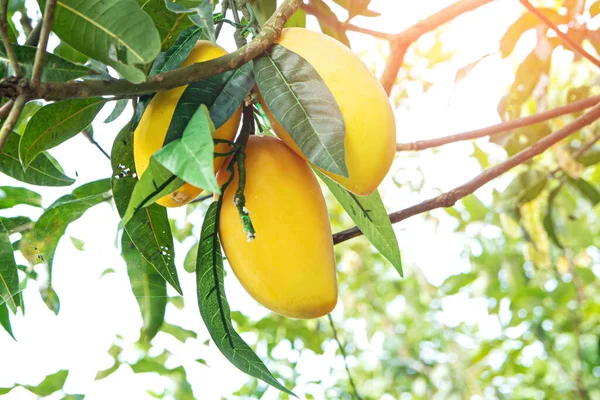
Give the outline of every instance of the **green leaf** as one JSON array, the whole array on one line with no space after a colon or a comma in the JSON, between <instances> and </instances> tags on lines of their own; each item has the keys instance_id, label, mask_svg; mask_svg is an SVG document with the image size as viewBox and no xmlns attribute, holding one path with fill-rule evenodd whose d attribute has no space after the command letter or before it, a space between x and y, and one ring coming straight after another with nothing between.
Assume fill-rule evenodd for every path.
<instances>
[{"instance_id":1,"label":"green leaf","mask_svg":"<svg viewBox=\"0 0 600 400\"><path fill-rule=\"evenodd\" d=\"M0 304L6 304L15 314L20 302L18 294L20 290L19 285L18 270L8 232L2 223L0 221Z\"/></svg>"},{"instance_id":2,"label":"green leaf","mask_svg":"<svg viewBox=\"0 0 600 400\"><path fill-rule=\"evenodd\" d=\"M160 36L161 44L161 50L164 51L170 48L176 40L182 31L193 26L193 24L185 14L176 14L170 11L166 6L165 0L137 0L138 5L151 17Z\"/></svg>"},{"instance_id":3,"label":"green leaf","mask_svg":"<svg viewBox=\"0 0 600 400\"><path fill-rule=\"evenodd\" d=\"M84 251L85 247L85 242L82 240L74 237L70 237L70 239L74 247L79 251Z\"/></svg>"},{"instance_id":4,"label":"green leaf","mask_svg":"<svg viewBox=\"0 0 600 400\"><path fill-rule=\"evenodd\" d=\"M184 260L184 267L185 271L192 273L195 272L196 268L196 264L198 249L198 243L195 243L190 249L186 255L185 259Z\"/></svg>"},{"instance_id":5,"label":"green leaf","mask_svg":"<svg viewBox=\"0 0 600 400\"><path fill-rule=\"evenodd\" d=\"M69 370L61 370L54 374L47 376L40 384L36 386L24 385L23 387L27 389L33 393L41 397L45 397L50 395L55 392L63 388L69 373Z\"/></svg>"},{"instance_id":6,"label":"green leaf","mask_svg":"<svg viewBox=\"0 0 600 400\"><path fill-rule=\"evenodd\" d=\"M403 272L400 252L395 234L391 223L378 191L376 191L367 196L357 196L349 192L318 170L312 169L326 185L358 227L377 250L391 263L401 276L403 276Z\"/></svg>"},{"instance_id":7,"label":"green leaf","mask_svg":"<svg viewBox=\"0 0 600 400\"><path fill-rule=\"evenodd\" d=\"M348 47L350 47L350 43L345 31L341 31L335 28L324 22L319 19L319 24L321 29L323 33L335 39L344 44ZM326 3L321 0L312 0L311 2L314 7L322 14L326 17L331 18L338 20L337 16Z\"/></svg>"},{"instance_id":8,"label":"green leaf","mask_svg":"<svg viewBox=\"0 0 600 400\"><path fill-rule=\"evenodd\" d=\"M188 56L198 41L202 33L202 29L195 27L190 27L190 28L183 30L177 39L177 41L165 52L160 53L155 60L152 66L149 74L150 76L178 68Z\"/></svg>"},{"instance_id":9,"label":"green leaf","mask_svg":"<svg viewBox=\"0 0 600 400\"><path fill-rule=\"evenodd\" d=\"M162 331L166 333L171 335L184 344L188 339L196 339L198 335L193 331L185 329L179 326L173 325L166 322L163 326Z\"/></svg>"},{"instance_id":10,"label":"green leaf","mask_svg":"<svg viewBox=\"0 0 600 400\"><path fill-rule=\"evenodd\" d=\"M204 188L214 193L219 193L219 187L216 181L213 164L213 158L214 146L212 137L214 133L215 128L210 119L208 113L208 109L202 104L194 114L183 132L182 138L171 142L154 154L154 158L165 167L178 177L191 184L197 187Z\"/></svg>"},{"instance_id":11,"label":"green leaf","mask_svg":"<svg viewBox=\"0 0 600 400\"><path fill-rule=\"evenodd\" d=\"M306 13L303 9L298 9L288 20L285 24L284 28L294 27L306 28Z\"/></svg>"},{"instance_id":12,"label":"green leaf","mask_svg":"<svg viewBox=\"0 0 600 400\"><path fill-rule=\"evenodd\" d=\"M75 180L65 175L62 170L58 168L53 158L44 152L40 153L30 164L26 171L24 170L19 160L18 155L20 136L14 132L9 137L4 149L0 156L0 172L17 180L34 185L43 186L68 186L73 184Z\"/></svg>"},{"instance_id":13,"label":"green leaf","mask_svg":"<svg viewBox=\"0 0 600 400\"><path fill-rule=\"evenodd\" d=\"M108 192L111 188L110 178L102 179L86 183L73 190L72 193L75 197L79 198L101 194L105 192Z\"/></svg>"},{"instance_id":14,"label":"green leaf","mask_svg":"<svg viewBox=\"0 0 600 400\"><path fill-rule=\"evenodd\" d=\"M501 193L499 206L503 210L511 210L535 199L542 192L546 185L547 181L547 173L536 169L528 169L521 173L515 178L511 182L505 190Z\"/></svg>"},{"instance_id":15,"label":"green leaf","mask_svg":"<svg viewBox=\"0 0 600 400\"><path fill-rule=\"evenodd\" d=\"M549 194L547 207L544 216L543 220L543 224L544 228L548 235L550 239L558 248L563 249L563 246L556 232L556 227L553 216L554 201L557 196L562 188L562 185L560 185L551 191L553 192Z\"/></svg>"},{"instance_id":16,"label":"green leaf","mask_svg":"<svg viewBox=\"0 0 600 400\"><path fill-rule=\"evenodd\" d=\"M73 48L66 43L61 41L59 45L53 50L53 53L63 58L75 63L84 64L88 61L89 58L83 54Z\"/></svg>"},{"instance_id":17,"label":"green leaf","mask_svg":"<svg viewBox=\"0 0 600 400\"><path fill-rule=\"evenodd\" d=\"M43 300L47 307L56 315L58 315L60 308L60 300L57 294L54 290L50 283L40 288L40 293Z\"/></svg>"},{"instance_id":18,"label":"green leaf","mask_svg":"<svg viewBox=\"0 0 600 400\"><path fill-rule=\"evenodd\" d=\"M27 224L31 224L32 220L28 217L20 216L16 217L7 218L3 217L0 217L0 221L4 226L5 228L9 233L10 234L12 230L16 228Z\"/></svg>"},{"instance_id":19,"label":"green leaf","mask_svg":"<svg viewBox=\"0 0 600 400\"><path fill-rule=\"evenodd\" d=\"M10 208L17 205L28 205L36 207L42 207L42 196L39 194L28 189L21 187L0 186L0 209Z\"/></svg>"},{"instance_id":20,"label":"green leaf","mask_svg":"<svg viewBox=\"0 0 600 400\"><path fill-rule=\"evenodd\" d=\"M217 202L213 202L209 207L202 226L200 243L197 258L198 262L196 271L198 300L201 316L213 340L219 349L230 362L242 371L252 376L262 380L287 394L295 395L278 382L264 364L233 328L230 309L225 295L223 271L223 261L220 242L217 234L218 208Z\"/></svg>"},{"instance_id":21,"label":"green leaf","mask_svg":"<svg viewBox=\"0 0 600 400\"><path fill-rule=\"evenodd\" d=\"M138 5L135 0L58 0L52 30L65 42L78 51L94 59L109 65L126 78L134 82L142 82L145 78L144 72L135 66L147 64L153 61L160 51L161 43L159 34L152 20Z\"/></svg>"},{"instance_id":22,"label":"green leaf","mask_svg":"<svg viewBox=\"0 0 600 400\"><path fill-rule=\"evenodd\" d=\"M253 8L259 23L262 25L273 15L277 8L277 0L249 0L249 1Z\"/></svg>"},{"instance_id":23,"label":"green leaf","mask_svg":"<svg viewBox=\"0 0 600 400\"><path fill-rule=\"evenodd\" d=\"M127 106L129 101L128 99L120 99L115 102L115 106L113 110L109 116L105 119L104 123L109 123L114 121L115 120L120 116Z\"/></svg>"},{"instance_id":24,"label":"green leaf","mask_svg":"<svg viewBox=\"0 0 600 400\"><path fill-rule=\"evenodd\" d=\"M324 170L347 177L348 172L345 160L345 151L344 142L346 131L343 117L335 99L318 73L308 62L297 54L280 45L275 45L253 61L256 81L267 106L277 120L291 136L298 147L311 163Z\"/></svg>"},{"instance_id":25,"label":"green leaf","mask_svg":"<svg viewBox=\"0 0 600 400\"><path fill-rule=\"evenodd\" d=\"M107 100L102 98L90 98L88 99L80 99L66 100L45 106L35 113L27 125L19 145L19 156L26 169L40 152L56 146L71 138L80 132L90 124Z\"/></svg>"},{"instance_id":26,"label":"green leaf","mask_svg":"<svg viewBox=\"0 0 600 400\"><path fill-rule=\"evenodd\" d=\"M213 14L214 8L212 0L179 0L176 2L172 0L165 0L167 8L171 11L175 13L190 14L189 17L192 22L197 26L203 29L204 32L211 42L215 43L216 40L215 35L215 29L213 21Z\"/></svg>"},{"instance_id":27,"label":"green leaf","mask_svg":"<svg viewBox=\"0 0 600 400\"><path fill-rule=\"evenodd\" d=\"M156 270L152 264L148 263L138 250L126 231L122 236L122 255L127 264L127 270L131 285L132 291L135 296L139 306L143 321L143 325L141 331L141 336L142 340L149 342L158 332L164 320L165 311L167 302L167 294L166 281Z\"/></svg>"},{"instance_id":28,"label":"green leaf","mask_svg":"<svg viewBox=\"0 0 600 400\"><path fill-rule=\"evenodd\" d=\"M248 62L237 69L221 75L227 80L219 93L210 106L210 117L217 129L227 122L240 106L253 87L255 83L252 65L252 62Z\"/></svg>"},{"instance_id":29,"label":"green leaf","mask_svg":"<svg viewBox=\"0 0 600 400\"><path fill-rule=\"evenodd\" d=\"M454 295L460 291L460 289L466 286L476 280L478 276L478 274L471 272L467 273L463 273L455 275L450 276L443 282L441 286L441 290L448 296Z\"/></svg>"},{"instance_id":30,"label":"green leaf","mask_svg":"<svg viewBox=\"0 0 600 400\"><path fill-rule=\"evenodd\" d=\"M587 199L591 202L592 206L594 206L600 202L600 192L591 184L587 181L581 178L577 179L572 178L568 176L567 181L568 183L575 188Z\"/></svg>"},{"instance_id":31,"label":"green leaf","mask_svg":"<svg viewBox=\"0 0 600 400\"><path fill-rule=\"evenodd\" d=\"M151 264L160 275L176 289L178 293L182 293L174 262L175 258L173 240L166 209L158 204L152 204L151 206L133 216L130 221L124 226L132 241L145 260ZM132 194L137 181L134 177L135 167L133 156L132 135L129 123L120 132L113 144L111 160L113 171L112 185L115 204L120 215L124 216L128 206L131 202Z\"/></svg>"},{"instance_id":32,"label":"green leaf","mask_svg":"<svg viewBox=\"0 0 600 400\"><path fill-rule=\"evenodd\" d=\"M42 71L41 81L46 82L59 82L72 80L89 74L93 71L82 65L72 63L66 59L54 54L46 53L43 72ZM33 70L33 65L37 48L30 46L26 46L12 45L24 75L30 78ZM0 77L12 76L16 75L2 46L0 47Z\"/></svg>"},{"instance_id":33,"label":"green leaf","mask_svg":"<svg viewBox=\"0 0 600 400\"><path fill-rule=\"evenodd\" d=\"M12 331L8 309L6 303L2 303L1 305L0 303L0 324L7 333L16 341L16 339ZM0 388L0 395L9 392L3 392L4 388Z\"/></svg>"}]
</instances>

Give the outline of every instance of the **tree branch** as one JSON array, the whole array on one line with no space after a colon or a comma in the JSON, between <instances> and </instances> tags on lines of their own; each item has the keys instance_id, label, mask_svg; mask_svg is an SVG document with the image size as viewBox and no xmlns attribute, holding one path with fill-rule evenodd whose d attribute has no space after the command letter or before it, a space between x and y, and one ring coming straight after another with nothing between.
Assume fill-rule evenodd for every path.
<instances>
[{"instance_id":1,"label":"tree branch","mask_svg":"<svg viewBox=\"0 0 600 400\"><path fill-rule=\"evenodd\" d=\"M458 200L471 194L484 185L518 165L530 160L543 152L555 144L600 118L600 104L597 104L590 110L579 118L553 133L547 136L526 149L509 158L503 162L493 167L488 169L478 176L470 181L446 193L440 195L408 208L389 214L391 223L396 223L418 214L419 214L439 208L445 208L453 206ZM350 239L361 235L363 233L356 227L334 234L333 237L334 245Z\"/></svg>"},{"instance_id":2,"label":"tree branch","mask_svg":"<svg viewBox=\"0 0 600 400\"><path fill-rule=\"evenodd\" d=\"M409 46L424 34L446 23L467 12L472 11L494 0L461 0L432 15L399 33L391 40L390 47L390 55L380 81L387 94L389 95L404 59L404 57Z\"/></svg>"},{"instance_id":3,"label":"tree branch","mask_svg":"<svg viewBox=\"0 0 600 400\"><path fill-rule=\"evenodd\" d=\"M57 0L46 0L45 10L44 11L39 43L37 49L34 61L32 74L30 82L30 89L35 89L40 85L40 81L43 71L47 45L51 29L53 23L56 4Z\"/></svg>"},{"instance_id":4,"label":"tree branch","mask_svg":"<svg viewBox=\"0 0 600 400\"><path fill-rule=\"evenodd\" d=\"M8 35L8 29L9 25L7 19L7 14L8 0L1 0L1 4L0 29L0 36L8 57L13 70L17 77L22 76L22 71L18 63L18 61Z\"/></svg>"},{"instance_id":5,"label":"tree branch","mask_svg":"<svg viewBox=\"0 0 600 400\"><path fill-rule=\"evenodd\" d=\"M26 95L19 95L15 100L10 111L7 118L2 126L0 130L0 154L2 153L5 145L8 140L9 136L12 132L12 130L16 124L25 105L26 101Z\"/></svg>"},{"instance_id":6,"label":"tree branch","mask_svg":"<svg viewBox=\"0 0 600 400\"><path fill-rule=\"evenodd\" d=\"M30 46L37 46L39 42L42 25L43 21L39 21L37 24L29 34L26 39L26 40L24 44Z\"/></svg>"},{"instance_id":7,"label":"tree branch","mask_svg":"<svg viewBox=\"0 0 600 400\"><path fill-rule=\"evenodd\" d=\"M0 119L5 117L11 110L13 106L14 102L13 100L10 100L8 101L0 107Z\"/></svg>"},{"instance_id":8,"label":"tree branch","mask_svg":"<svg viewBox=\"0 0 600 400\"><path fill-rule=\"evenodd\" d=\"M395 36L392 34L372 30L364 28L350 24L341 22L334 17L325 14L320 11L316 8L306 3L302 3L300 7L307 13L315 16L322 22L339 31L354 31L360 33L387 40L392 40Z\"/></svg>"},{"instance_id":9,"label":"tree branch","mask_svg":"<svg viewBox=\"0 0 600 400\"><path fill-rule=\"evenodd\" d=\"M521 4L530 12L543 22L555 32L567 45L570 49L591 61L594 65L600 68L600 60L596 58L585 50L580 44L576 42L560 30L557 25L552 22L549 18L542 13L527 0L520 0Z\"/></svg>"},{"instance_id":10,"label":"tree branch","mask_svg":"<svg viewBox=\"0 0 600 400\"><path fill-rule=\"evenodd\" d=\"M396 151L419 151L451 143L475 139L509 131L518 128L535 124L564 115L583 110L593 106L600 102L600 94L589 98L573 102L564 106L543 112L494 125L484 128L452 135L428 140L422 140L410 143L398 143L396 146Z\"/></svg>"},{"instance_id":11,"label":"tree branch","mask_svg":"<svg viewBox=\"0 0 600 400\"><path fill-rule=\"evenodd\" d=\"M277 37L281 34L284 24L300 5L301 0L286 0L264 25L260 33L247 45L234 52L218 58L155 75L145 82L137 84L121 79L60 82L41 83L38 88L26 88L25 92L28 99L59 100L73 98L84 98L102 96L132 96L166 90L196 82L221 73L235 69L256 57L269 48ZM20 92L16 84L8 80L0 81L0 96L15 98Z\"/></svg>"}]
</instances>

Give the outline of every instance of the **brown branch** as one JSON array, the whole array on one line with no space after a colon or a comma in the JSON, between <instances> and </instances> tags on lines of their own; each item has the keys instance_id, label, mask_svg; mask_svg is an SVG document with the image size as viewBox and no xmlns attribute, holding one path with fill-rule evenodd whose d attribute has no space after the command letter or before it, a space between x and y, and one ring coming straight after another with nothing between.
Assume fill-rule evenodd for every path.
<instances>
[{"instance_id":1,"label":"brown branch","mask_svg":"<svg viewBox=\"0 0 600 400\"><path fill-rule=\"evenodd\" d=\"M33 28L31 24L31 21L26 12L26 8L24 8L20 10L21 15L20 22L23 28L25 35L29 35L33 30Z\"/></svg>"},{"instance_id":2,"label":"brown branch","mask_svg":"<svg viewBox=\"0 0 600 400\"><path fill-rule=\"evenodd\" d=\"M470 181L450 191L430 199L411 207L389 214L391 223L396 223L416 215L439 208L445 208L453 206L458 200L472 193L487 183L515 167L529 160L542 153L553 145L600 118L600 104L597 104L589 111L577 119L551 134L542 139L531 146L493 167L488 169ZM333 237L334 245L350 239L361 235L363 233L356 227L334 234Z\"/></svg>"},{"instance_id":3,"label":"brown branch","mask_svg":"<svg viewBox=\"0 0 600 400\"><path fill-rule=\"evenodd\" d=\"M166 90L185 85L228 71L235 69L258 56L272 45L273 41L280 35L285 23L300 5L301 0L286 0L263 26L261 32L247 45L225 56L155 75L145 82L137 84L122 79L57 82L41 83L39 87L24 89L28 99L59 100L73 98L85 98L101 96L132 96ZM0 96L15 98L20 92L16 84L9 80L0 81Z\"/></svg>"},{"instance_id":4,"label":"brown branch","mask_svg":"<svg viewBox=\"0 0 600 400\"><path fill-rule=\"evenodd\" d=\"M465 13L476 9L494 0L461 0L445 8L397 34L392 40L390 44L390 54L384 71L380 81L386 92L389 95L405 56L408 47L425 33L429 32L443 24L448 22Z\"/></svg>"},{"instance_id":5,"label":"brown branch","mask_svg":"<svg viewBox=\"0 0 600 400\"><path fill-rule=\"evenodd\" d=\"M32 74L30 82L30 89L34 89L39 86L44 66L44 62L46 53L46 49L50 33L52 27L57 0L46 0L45 10L44 11L39 43L37 49L34 61Z\"/></svg>"},{"instance_id":6,"label":"brown branch","mask_svg":"<svg viewBox=\"0 0 600 400\"><path fill-rule=\"evenodd\" d=\"M16 124L25 105L26 101L26 95L19 95L15 100L13 105L7 118L2 126L0 130L0 155L3 151L3 148L8 140L9 136L12 132L12 130Z\"/></svg>"},{"instance_id":7,"label":"brown branch","mask_svg":"<svg viewBox=\"0 0 600 400\"><path fill-rule=\"evenodd\" d=\"M334 29L341 32L348 31L352 31L391 41L395 36L392 34L371 30L347 23L342 22L333 17L322 12L317 8L303 2L300 7L308 14L314 15L316 17L322 22L328 25Z\"/></svg>"},{"instance_id":8,"label":"brown branch","mask_svg":"<svg viewBox=\"0 0 600 400\"><path fill-rule=\"evenodd\" d=\"M40 35L43 21L39 21L37 24L29 34L26 39L26 40L24 44L30 46L37 46L40 38Z\"/></svg>"},{"instance_id":9,"label":"brown branch","mask_svg":"<svg viewBox=\"0 0 600 400\"><path fill-rule=\"evenodd\" d=\"M22 76L22 71L18 63L18 61L8 35L8 29L9 25L7 19L7 14L8 0L1 0L0 21L0 36L8 57L11 65L17 77Z\"/></svg>"},{"instance_id":10,"label":"brown branch","mask_svg":"<svg viewBox=\"0 0 600 400\"><path fill-rule=\"evenodd\" d=\"M509 131L518 128L531 125L549 120L557 117L586 109L600 103L600 94L589 98L573 102L564 106L543 112L494 125L484 128L443 137L426 140L422 140L410 143L400 143L396 144L396 151L419 151L451 143L475 139Z\"/></svg>"},{"instance_id":11,"label":"brown branch","mask_svg":"<svg viewBox=\"0 0 600 400\"><path fill-rule=\"evenodd\" d=\"M14 102L13 100L10 100L8 101L0 107L0 119L5 117L11 110L13 106Z\"/></svg>"},{"instance_id":12,"label":"brown branch","mask_svg":"<svg viewBox=\"0 0 600 400\"><path fill-rule=\"evenodd\" d=\"M558 37L562 39L570 49L591 61L594 65L600 68L600 60L596 58L585 50L580 44L576 42L567 35L560 30L557 25L552 22L549 18L542 13L534 6L527 0L520 0L521 4L530 12L543 22L556 33Z\"/></svg>"}]
</instances>

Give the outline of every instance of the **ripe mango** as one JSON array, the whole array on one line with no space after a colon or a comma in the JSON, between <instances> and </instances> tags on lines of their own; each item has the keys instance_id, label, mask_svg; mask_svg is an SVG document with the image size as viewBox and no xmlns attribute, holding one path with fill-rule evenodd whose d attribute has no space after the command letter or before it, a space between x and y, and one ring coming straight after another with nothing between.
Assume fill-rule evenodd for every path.
<instances>
[{"instance_id":1,"label":"ripe mango","mask_svg":"<svg viewBox=\"0 0 600 400\"><path fill-rule=\"evenodd\" d=\"M333 95L342 113L346 125L345 149L349 178L322 171L348 190L358 195L367 195L375 191L390 169L395 154L396 134L395 118L386 93L380 84L363 63L349 48L325 34L301 28L286 28L275 42L296 53L308 61L319 74ZM262 104L266 111L275 132L297 154L306 159L291 137L276 120L266 106L264 100L260 98Z\"/></svg>"},{"instance_id":2,"label":"ripe mango","mask_svg":"<svg viewBox=\"0 0 600 400\"><path fill-rule=\"evenodd\" d=\"M250 295L265 307L281 315L294 318L315 318L327 314L335 307L337 300L337 285L333 245L327 207L319 185L309 165L277 138L250 136L246 149L246 182L245 189L246 205L256 231L256 238L248 243L237 209L234 204L234 196L238 186L237 165L234 179L225 192L219 222L219 233L226 256L236 276ZM217 175L218 182L221 186L229 177L225 163Z\"/></svg>"},{"instance_id":3,"label":"ripe mango","mask_svg":"<svg viewBox=\"0 0 600 400\"><path fill-rule=\"evenodd\" d=\"M150 157L157 151L162 148L176 105L187 86L183 86L174 89L157 93L147 107L134 133L134 157L137 174L141 177L149 165ZM198 62L202 62L225 55L226 51L208 41L200 40L195 46L181 66L186 66ZM185 205L197 197L204 190L187 183L176 191L159 199L157 203L166 207L177 207ZM216 130L214 138L233 140L237 132L241 116L241 106L228 121ZM231 149L226 143L215 144L215 152L225 153ZM217 171L223 162L224 157L214 157L214 170Z\"/></svg>"}]
</instances>

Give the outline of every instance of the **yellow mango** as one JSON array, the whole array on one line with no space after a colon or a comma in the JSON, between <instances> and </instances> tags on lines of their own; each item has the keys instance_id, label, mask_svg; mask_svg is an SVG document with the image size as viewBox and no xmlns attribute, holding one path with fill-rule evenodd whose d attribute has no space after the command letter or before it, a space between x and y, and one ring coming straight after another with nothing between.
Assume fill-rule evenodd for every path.
<instances>
[{"instance_id":1,"label":"yellow mango","mask_svg":"<svg viewBox=\"0 0 600 400\"><path fill-rule=\"evenodd\" d=\"M327 35L301 28L286 28L275 42L296 53L308 61L319 74L333 95L342 113L346 125L345 149L349 178L320 170L348 190L358 195L367 195L375 191L390 169L395 154L396 134L395 118L386 93L380 84L363 63L349 48ZM261 102L267 113L276 134L300 156L306 159L291 137L272 115L261 98Z\"/></svg>"},{"instance_id":2,"label":"yellow mango","mask_svg":"<svg viewBox=\"0 0 600 400\"><path fill-rule=\"evenodd\" d=\"M176 105L187 86L183 86L174 89L157 93L148 105L134 133L134 157L137 174L141 177L149 165L150 157L157 151L162 148ZM225 55L226 51L208 41L200 40L195 46L181 66L186 66L198 62L202 62ZM176 191L159 199L157 203L166 207L177 207L185 205L197 197L204 190L187 183ZM241 106L228 121L216 130L214 138L233 140L237 132L241 116ZM230 150L230 146L224 143L215 144L215 152L225 153ZM214 170L217 171L223 162L224 157L214 157Z\"/></svg>"},{"instance_id":3,"label":"yellow mango","mask_svg":"<svg viewBox=\"0 0 600 400\"><path fill-rule=\"evenodd\" d=\"M262 305L281 315L294 318L315 318L327 314L335 307L337 300L337 287L334 252L327 207L319 185L308 164L294 153L281 140L271 137L250 136L246 150L246 182L245 189L246 205L256 231L256 238L248 243L237 209L234 204L234 196L238 186L237 166L234 179L225 191L219 222L219 232L225 254L235 274L248 293ZM221 186L229 177L225 163L217 175L218 182Z\"/></svg>"}]
</instances>

